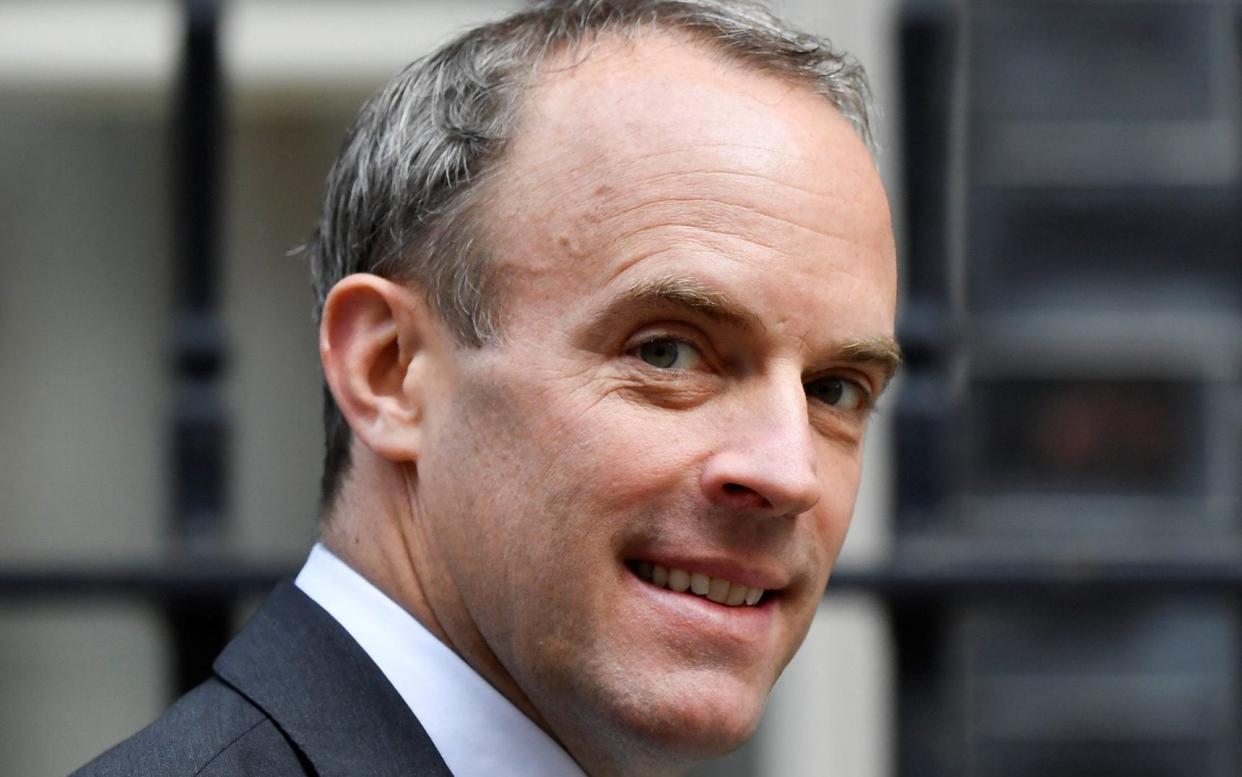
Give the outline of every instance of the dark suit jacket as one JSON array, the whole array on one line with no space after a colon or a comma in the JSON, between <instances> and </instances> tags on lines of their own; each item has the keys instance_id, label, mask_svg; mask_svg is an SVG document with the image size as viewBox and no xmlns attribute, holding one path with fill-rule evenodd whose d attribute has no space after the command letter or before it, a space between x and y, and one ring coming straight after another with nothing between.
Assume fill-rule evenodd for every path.
<instances>
[{"instance_id":1,"label":"dark suit jacket","mask_svg":"<svg viewBox=\"0 0 1242 777\"><path fill-rule=\"evenodd\" d=\"M282 583L213 664L215 676L183 697L154 723L76 772L70 777L169 777L253 775L257 777L390 777L427 776L452 777L424 730L388 680L347 632L327 613L290 582Z\"/></svg>"}]
</instances>

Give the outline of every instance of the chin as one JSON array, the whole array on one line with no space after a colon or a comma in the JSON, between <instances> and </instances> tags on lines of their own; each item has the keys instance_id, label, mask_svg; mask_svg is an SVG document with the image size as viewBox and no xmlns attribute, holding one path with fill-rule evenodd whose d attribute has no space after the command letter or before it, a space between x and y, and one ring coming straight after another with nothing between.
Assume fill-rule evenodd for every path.
<instances>
[{"instance_id":1,"label":"chin","mask_svg":"<svg viewBox=\"0 0 1242 777\"><path fill-rule=\"evenodd\" d=\"M693 762L727 755L749 740L756 730L763 711L766 695L733 680L716 679L712 681L693 683L692 687L677 692L672 682L663 688L664 693L658 700L648 697L644 702L619 711L619 728L654 757L680 761Z\"/></svg>"}]
</instances>

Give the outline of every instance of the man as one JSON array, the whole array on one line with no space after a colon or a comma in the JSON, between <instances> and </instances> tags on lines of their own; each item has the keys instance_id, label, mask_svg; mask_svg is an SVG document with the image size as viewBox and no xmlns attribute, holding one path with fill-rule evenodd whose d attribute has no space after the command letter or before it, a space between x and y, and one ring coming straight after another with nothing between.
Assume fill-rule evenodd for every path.
<instances>
[{"instance_id":1,"label":"man","mask_svg":"<svg viewBox=\"0 0 1242 777\"><path fill-rule=\"evenodd\" d=\"M81 774L396 774L670 775L739 746L754 730L770 689L809 626L850 521L868 412L894 371L895 258L888 208L869 150L862 72L818 40L793 32L753 6L694 0L546 2L464 36L399 75L365 107L330 177L323 219L310 249L320 310L320 349L329 396L322 538L295 583L281 587L217 661L215 676L149 728L86 768Z\"/></svg>"}]
</instances>

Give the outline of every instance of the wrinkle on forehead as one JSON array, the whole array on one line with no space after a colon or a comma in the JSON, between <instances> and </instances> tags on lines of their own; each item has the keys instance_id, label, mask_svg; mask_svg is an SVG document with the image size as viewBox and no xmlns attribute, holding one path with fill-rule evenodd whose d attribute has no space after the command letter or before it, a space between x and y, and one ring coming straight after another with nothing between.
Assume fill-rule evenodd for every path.
<instances>
[{"instance_id":1,"label":"wrinkle on forehead","mask_svg":"<svg viewBox=\"0 0 1242 777\"><path fill-rule=\"evenodd\" d=\"M631 193L617 198L612 207L600 207L585 218L587 222L600 225L616 221L620 240L644 231L661 227L676 227L688 222L782 253L788 253L763 237L777 233L801 233L808 239L835 241L880 250L887 249L891 240L891 232L881 226L870 233L857 234L859 219L850 219L851 209L837 206L839 218L831 220L816 217L809 207L793 212L778 212L765 203L730 197L718 189L714 192L704 191L698 196L651 195L644 191Z\"/></svg>"},{"instance_id":2,"label":"wrinkle on forehead","mask_svg":"<svg viewBox=\"0 0 1242 777\"><path fill-rule=\"evenodd\" d=\"M881 183L861 142L854 143L848 123L827 104L815 122L841 124L829 146L822 137L806 142L783 133L781 122L745 122L751 126L723 126L711 120L707 104L696 110L686 109L682 117L646 117L643 124L602 123L585 111L560 119L561 128L542 127L515 138L505 165L504 178L511 191L537 192L546 200L573 193L619 197L635 191L623 184L639 179L646 186L680 183L676 179L691 175L748 177L769 185L779 181L782 186L814 198L829 198L888 209ZM763 135L765 145L737 143L711 138L711 133ZM632 110L651 113L648 107L636 106ZM694 102L698 94L687 94L685 99ZM687 136L697 138L697 142L686 143ZM858 148L832 148L842 144Z\"/></svg>"},{"instance_id":3,"label":"wrinkle on forehead","mask_svg":"<svg viewBox=\"0 0 1242 777\"><path fill-rule=\"evenodd\" d=\"M534 197L516 204L528 206L525 215L505 218L507 245L515 245L513 227L541 230L572 258L586 258L585 246L598 244L599 239L619 248L641 238L656 238L676 229L680 238L690 233L706 245L731 238L754 247L789 255L788 246L798 245L811 252L848 258L863 250L888 255L893 251L891 226L884 209L880 218L846 191L817 191L775 180L763 174L723 169L664 171L650 176L609 164L595 169L593 177L536 188ZM549 261L555 257L540 251L537 259Z\"/></svg>"}]
</instances>

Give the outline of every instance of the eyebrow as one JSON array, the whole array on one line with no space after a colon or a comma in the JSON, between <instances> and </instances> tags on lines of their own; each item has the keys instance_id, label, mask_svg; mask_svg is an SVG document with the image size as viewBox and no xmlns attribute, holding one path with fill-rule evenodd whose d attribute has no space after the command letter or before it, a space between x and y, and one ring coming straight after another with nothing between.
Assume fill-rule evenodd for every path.
<instances>
[{"instance_id":1,"label":"eyebrow","mask_svg":"<svg viewBox=\"0 0 1242 777\"><path fill-rule=\"evenodd\" d=\"M654 307L670 305L694 311L714 320L724 322L745 330L761 330L765 328L759 317L746 307L725 293L693 279L674 276L663 276L638 282L622 293L609 305L610 309L633 306Z\"/></svg>"},{"instance_id":2,"label":"eyebrow","mask_svg":"<svg viewBox=\"0 0 1242 777\"><path fill-rule=\"evenodd\" d=\"M857 365L870 365L880 370L882 379L878 391L883 391L895 375L903 360L902 352L896 340L891 337L886 336L845 342L837 348L836 360Z\"/></svg>"}]
</instances>

